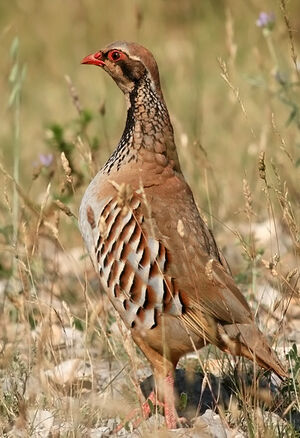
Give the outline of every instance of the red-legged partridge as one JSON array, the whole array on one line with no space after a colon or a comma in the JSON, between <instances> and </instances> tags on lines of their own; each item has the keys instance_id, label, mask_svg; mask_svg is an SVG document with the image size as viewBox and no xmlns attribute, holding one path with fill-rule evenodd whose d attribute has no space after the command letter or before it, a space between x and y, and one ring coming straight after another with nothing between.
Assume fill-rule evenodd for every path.
<instances>
[{"instance_id":1,"label":"red-legged partridge","mask_svg":"<svg viewBox=\"0 0 300 438\"><path fill-rule=\"evenodd\" d=\"M84 195L80 209L80 229L95 268L99 274L102 286L127 327L131 330L132 336L151 364L159 390L163 388L160 398L164 404L167 427L175 428L177 418L174 404L173 385L173 374L179 358L187 353L211 343L234 355L241 355L257 362L260 366L272 370L280 376L286 376L285 371L266 339L256 326L250 309L245 299L235 284L227 264L219 251L213 236L199 214L191 191L181 171L173 135L173 129L161 89L157 64L153 56L147 49L136 43L116 42L82 60L82 64L92 64L103 68L114 80L125 95L128 109L125 129L117 147L111 156L89 185Z\"/></svg>"}]
</instances>

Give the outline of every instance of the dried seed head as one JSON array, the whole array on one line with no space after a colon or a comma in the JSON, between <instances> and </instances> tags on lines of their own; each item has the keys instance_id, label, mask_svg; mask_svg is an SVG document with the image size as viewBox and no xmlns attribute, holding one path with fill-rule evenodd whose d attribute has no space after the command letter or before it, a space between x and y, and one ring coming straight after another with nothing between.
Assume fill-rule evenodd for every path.
<instances>
[{"instance_id":1,"label":"dried seed head","mask_svg":"<svg viewBox=\"0 0 300 438\"><path fill-rule=\"evenodd\" d=\"M265 157L265 152L263 151L261 151L259 155L259 164L258 162L259 177L265 181L266 183L266 174Z\"/></svg>"},{"instance_id":2,"label":"dried seed head","mask_svg":"<svg viewBox=\"0 0 300 438\"><path fill-rule=\"evenodd\" d=\"M263 259L262 260L263 265L270 271L273 277L277 277L278 275L278 273L275 268L280 260L280 257L276 252L273 257L268 261L267 261Z\"/></svg>"},{"instance_id":3,"label":"dried seed head","mask_svg":"<svg viewBox=\"0 0 300 438\"><path fill-rule=\"evenodd\" d=\"M254 215L252 204L252 196L249 185L246 179L243 179L243 192L245 199L245 206L244 210L249 220L250 220L250 217Z\"/></svg>"},{"instance_id":4,"label":"dried seed head","mask_svg":"<svg viewBox=\"0 0 300 438\"><path fill-rule=\"evenodd\" d=\"M277 180L278 186L281 186L281 179L278 168L277 167L273 159L271 159L271 165L274 173Z\"/></svg>"},{"instance_id":5,"label":"dried seed head","mask_svg":"<svg viewBox=\"0 0 300 438\"><path fill-rule=\"evenodd\" d=\"M62 164L66 177L67 182L71 184L72 184L72 179L71 175L72 171L71 167L70 167L68 159L66 157L64 152L62 152L61 155L61 160Z\"/></svg>"},{"instance_id":6,"label":"dried seed head","mask_svg":"<svg viewBox=\"0 0 300 438\"><path fill-rule=\"evenodd\" d=\"M299 271L298 272L298 268L295 268L291 270L291 272L290 270L286 276L286 281L289 282L293 279L294 276L298 275Z\"/></svg>"},{"instance_id":7,"label":"dried seed head","mask_svg":"<svg viewBox=\"0 0 300 438\"><path fill-rule=\"evenodd\" d=\"M52 233L54 237L58 240L59 238L59 231L57 226L48 221L43 221L43 225L49 229Z\"/></svg>"},{"instance_id":8,"label":"dried seed head","mask_svg":"<svg viewBox=\"0 0 300 438\"><path fill-rule=\"evenodd\" d=\"M128 184L124 183L118 184L114 181L110 181L110 182L117 191L117 202L122 211L122 215L126 215L129 209L131 200L133 196L133 192L132 187Z\"/></svg>"},{"instance_id":9,"label":"dried seed head","mask_svg":"<svg viewBox=\"0 0 300 438\"><path fill-rule=\"evenodd\" d=\"M75 216L67 205L66 205L59 200L55 200L55 204L57 205L59 209L63 211L67 216L71 217L75 217Z\"/></svg>"}]
</instances>

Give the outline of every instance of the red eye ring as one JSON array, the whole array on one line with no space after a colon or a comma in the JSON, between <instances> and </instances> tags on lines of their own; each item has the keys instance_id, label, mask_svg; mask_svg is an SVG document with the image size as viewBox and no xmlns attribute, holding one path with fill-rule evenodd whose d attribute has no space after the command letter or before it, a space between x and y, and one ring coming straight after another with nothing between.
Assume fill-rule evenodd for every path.
<instances>
[{"instance_id":1,"label":"red eye ring","mask_svg":"<svg viewBox=\"0 0 300 438\"><path fill-rule=\"evenodd\" d=\"M122 59L126 59L124 58L126 57L124 53L118 50L113 50L108 53L108 59L114 62L116 62Z\"/></svg>"}]
</instances>

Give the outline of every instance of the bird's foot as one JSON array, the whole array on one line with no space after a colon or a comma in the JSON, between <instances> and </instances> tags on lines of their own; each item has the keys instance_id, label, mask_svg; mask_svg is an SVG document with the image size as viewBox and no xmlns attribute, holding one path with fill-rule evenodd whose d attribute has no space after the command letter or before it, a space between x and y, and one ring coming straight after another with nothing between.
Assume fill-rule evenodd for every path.
<instances>
[{"instance_id":1,"label":"bird's foot","mask_svg":"<svg viewBox=\"0 0 300 438\"><path fill-rule=\"evenodd\" d=\"M158 400L154 391L152 391L145 402L142 404L141 408L137 408L130 412L122 422L114 431L114 434L118 432L130 422L132 423L132 428L135 429L141 424L143 420L147 420L151 415L162 408L164 411L166 425L168 429L176 429L178 426L181 427L189 423L184 417L179 418L176 411L175 406L167 402L163 403Z\"/></svg>"},{"instance_id":2,"label":"bird's foot","mask_svg":"<svg viewBox=\"0 0 300 438\"><path fill-rule=\"evenodd\" d=\"M154 407L163 407L164 404L157 400L155 393L152 391L146 401L142 404L141 408L137 408L131 411L122 422L114 431L116 433L118 432L130 422L132 422L133 429L136 429L140 425L143 420L147 420L151 415L154 411Z\"/></svg>"}]
</instances>

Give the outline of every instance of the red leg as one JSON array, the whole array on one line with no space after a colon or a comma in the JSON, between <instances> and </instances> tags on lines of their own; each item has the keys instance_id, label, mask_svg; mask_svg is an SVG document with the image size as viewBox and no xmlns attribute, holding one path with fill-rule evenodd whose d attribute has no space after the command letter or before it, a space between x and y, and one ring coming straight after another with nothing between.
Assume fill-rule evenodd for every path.
<instances>
[{"instance_id":1,"label":"red leg","mask_svg":"<svg viewBox=\"0 0 300 438\"><path fill-rule=\"evenodd\" d=\"M151 415L152 413L151 409L151 405L156 406L160 406L164 407L164 404L162 403L158 400L154 391L152 391L146 400L142 405L141 409L137 408L131 411L122 422L114 431L116 433L120 431L125 425L127 423L137 417L137 418L133 423L133 429L135 429L140 425L143 420L147 420ZM141 411L142 409L142 416L140 415Z\"/></svg>"},{"instance_id":2,"label":"red leg","mask_svg":"<svg viewBox=\"0 0 300 438\"><path fill-rule=\"evenodd\" d=\"M174 379L173 374L169 373L167 376L164 380L164 413L165 417L166 425L168 429L175 429L177 426L177 420L178 418L177 413L175 407L174 382Z\"/></svg>"},{"instance_id":3,"label":"red leg","mask_svg":"<svg viewBox=\"0 0 300 438\"><path fill-rule=\"evenodd\" d=\"M114 432L118 432L124 427L126 423L132 420L136 417L138 418L133 422L133 427L134 429L138 427L144 419L148 419L152 415L151 409L151 405L156 406L160 406L164 408L164 413L165 417L166 425L168 429L175 429L177 425L178 416L175 408L174 385L174 379L171 373L163 380L164 398L165 402L163 403L158 400L155 391L152 391L145 402L143 403L141 408L142 412L142 417L140 414L140 409L138 408L133 410L120 425L116 428Z\"/></svg>"},{"instance_id":4,"label":"red leg","mask_svg":"<svg viewBox=\"0 0 300 438\"><path fill-rule=\"evenodd\" d=\"M164 406L164 404L160 402L157 398L155 393L154 390L153 390L147 398L147 400L143 403L142 408L143 418L146 419L152 414L151 409L151 405L156 406ZM150 400L150 404L149 402Z\"/></svg>"}]
</instances>

